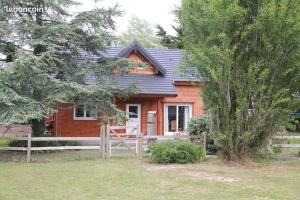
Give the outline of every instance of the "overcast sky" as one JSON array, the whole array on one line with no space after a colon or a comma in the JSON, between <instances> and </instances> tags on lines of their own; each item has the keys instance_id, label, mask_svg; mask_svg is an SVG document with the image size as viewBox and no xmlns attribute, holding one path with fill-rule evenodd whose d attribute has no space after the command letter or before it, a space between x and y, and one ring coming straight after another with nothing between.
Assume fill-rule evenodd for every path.
<instances>
[{"instance_id":1,"label":"overcast sky","mask_svg":"<svg viewBox=\"0 0 300 200\"><path fill-rule=\"evenodd\" d=\"M74 13L75 12L90 10L96 7L109 7L113 6L117 3L119 4L120 8L124 11L124 15L122 17L116 18L117 28L117 35L126 30L128 25L128 21L130 17L135 15L137 17L147 21L154 26L157 24L159 24L165 28L169 34L174 34L174 30L170 27L175 23L175 17L172 12L175 8L180 6L182 0L102 0L98 1L92 0L76 0L82 4L71 9ZM2 56L0 53L0 59Z\"/></svg>"},{"instance_id":2,"label":"overcast sky","mask_svg":"<svg viewBox=\"0 0 300 200\"><path fill-rule=\"evenodd\" d=\"M122 17L116 19L117 25L117 32L120 33L126 30L128 23L128 19L134 15L142 19L147 21L153 25L159 24L163 26L166 30L172 34L175 34L171 27L171 25L175 23L175 17L172 12L176 7L180 6L181 0L102 0L95 3L95 0L76 0L82 3L83 5L74 7L74 11L78 11L89 10L95 7L95 6L100 7L106 7L115 5L117 2L120 6L121 10L125 11Z\"/></svg>"}]
</instances>

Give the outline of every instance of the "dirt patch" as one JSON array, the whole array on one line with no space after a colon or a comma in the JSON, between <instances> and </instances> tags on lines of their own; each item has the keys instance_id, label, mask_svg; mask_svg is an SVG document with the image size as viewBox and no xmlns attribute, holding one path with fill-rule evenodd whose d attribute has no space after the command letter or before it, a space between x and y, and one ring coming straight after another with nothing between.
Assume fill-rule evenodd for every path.
<instances>
[{"instance_id":1,"label":"dirt patch","mask_svg":"<svg viewBox=\"0 0 300 200\"><path fill-rule=\"evenodd\" d=\"M221 176L217 174L205 172L193 172L189 171L191 172L185 172L184 174L192 177L195 178L203 180L218 181L222 182L226 182L231 183L238 182L238 180L236 178L228 177Z\"/></svg>"},{"instance_id":2,"label":"dirt patch","mask_svg":"<svg viewBox=\"0 0 300 200\"><path fill-rule=\"evenodd\" d=\"M173 170L183 175L191 177L197 179L202 180L217 181L221 182L234 183L239 181L238 179L231 177L227 177L219 175L215 173L200 171L193 171L193 164L189 164L185 165L181 164L169 164L165 165L151 164L143 163L143 167L148 171L173 171Z\"/></svg>"},{"instance_id":3,"label":"dirt patch","mask_svg":"<svg viewBox=\"0 0 300 200\"><path fill-rule=\"evenodd\" d=\"M185 169L187 168L183 165L177 164L159 165L149 164L144 164L143 167L148 171L153 171L168 170L166 171L170 170Z\"/></svg>"}]
</instances>

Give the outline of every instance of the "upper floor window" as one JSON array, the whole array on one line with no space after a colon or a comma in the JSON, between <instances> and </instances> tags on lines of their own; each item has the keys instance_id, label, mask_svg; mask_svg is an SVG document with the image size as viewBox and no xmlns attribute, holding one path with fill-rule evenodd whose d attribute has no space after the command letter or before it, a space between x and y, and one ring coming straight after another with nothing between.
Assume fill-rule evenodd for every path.
<instances>
[{"instance_id":1,"label":"upper floor window","mask_svg":"<svg viewBox=\"0 0 300 200\"><path fill-rule=\"evenodd\" d=\"M96 113L95 108L94 110L91 106L80 104L76 105L75 103L74 108L74 119L77 120L95 120L96 118Z\"/></svg>"}]
</instances>

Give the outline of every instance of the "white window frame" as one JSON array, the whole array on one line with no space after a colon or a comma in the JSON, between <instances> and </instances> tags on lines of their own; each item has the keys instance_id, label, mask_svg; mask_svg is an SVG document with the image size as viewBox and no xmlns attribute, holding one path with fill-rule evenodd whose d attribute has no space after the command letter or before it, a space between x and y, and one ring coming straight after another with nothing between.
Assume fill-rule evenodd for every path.
<instances>
[{"instance_id":1,"label":"white window frame","mask_svg":"<svg viewBox=\"0 0 300 200\"><path fill-rule=\"evenodd\" d=\"M94 117L86 117L86 106L88 106L84 104L83 107L84 105L84 117L76 117L76 105L74 102L73 109L73 116L74 120L97 120L97 113L95 114L96 116Z\"/></svg>"},{"instance_id":2,"label":"white window frame","mask_svg":"<svg viewBox=\"0 0 300 200\"><path fill-rule=\"evenodd\" d=\"M178 111L179 111L178 107L181 106L188 106L190 110L189 116L191 120L193 113L192 115L193 109L193 104L188 103L182 104L184 103L167 103L165 104L164 105L164 135L175 135L173 134L178 133ZM169 132L168 129L169 124L168 119L168 106L176 106L176 131L174 132Z\"/></svg>"}]
</instances>

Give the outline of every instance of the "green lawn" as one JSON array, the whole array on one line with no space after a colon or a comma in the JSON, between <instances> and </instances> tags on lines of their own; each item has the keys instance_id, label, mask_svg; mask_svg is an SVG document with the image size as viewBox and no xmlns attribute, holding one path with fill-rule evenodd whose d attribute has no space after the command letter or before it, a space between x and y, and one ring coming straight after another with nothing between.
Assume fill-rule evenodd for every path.
<instances>
[{"instance_id":1,"label":"green lawn","mask_svg":"<svg viewBox=\"0 0 300 200\"><path fill-rule=\"evenodd\" d=\"M151 164L146 160L139 160L132 158L112 158L108 160L98 160L98 152L84 152L80 151L60 153L46 153L33 155L34 163L27 164L22 162L25 158L24 154L15 153L11 154L0 154L0 200L10 199L45 200L68 199L72 200L93 199L115 200L120 199L135 199L139 200L148 199L215 199L233 200L238 199L272 199L295 200L300 198L300 159L296 157L296 150L286 150L281 154L276 155L271 159L245 165L231 164L225 164L216 158L212 158L200 163L184 165L157 165Z\"/></svg>"},{"instance_id":2,"label":"green lawn","mask_svg":"<svg viewBox=\"0 0 300 200\"><path fill-rule=\"evenodd\" d=\"M8 141L9 140L5 139L0 138L0 147L4 147L8 146Z\"/></svg>"}]
</instances>

